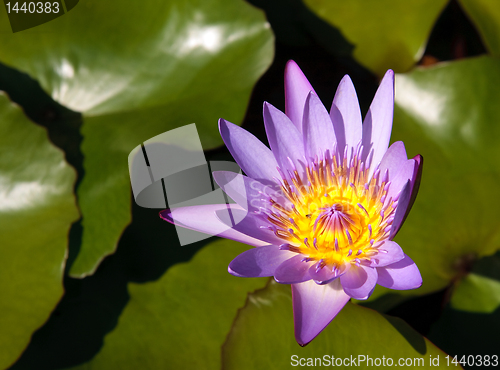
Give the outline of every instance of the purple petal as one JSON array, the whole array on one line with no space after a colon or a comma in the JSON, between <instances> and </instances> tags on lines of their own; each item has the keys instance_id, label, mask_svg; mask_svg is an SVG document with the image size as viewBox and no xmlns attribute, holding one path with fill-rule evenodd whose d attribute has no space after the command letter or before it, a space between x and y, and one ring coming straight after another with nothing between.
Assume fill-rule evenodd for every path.
<instances>
[{"instance_id":1,"label":"purple petal","mask_svg":"<svg viewBox=\"0 0 500 370\"><path fill-rule=\"evenodd\" d=\"M272 152L261 141L244 129L223 119L219 119L219 130L223 140L228 149L239 166L249 177L257 179L264 179L272 181L274 177L281 178L276 168L278 165Z\"/></svg>"},{"instance_id":2,"label":"purple petal","mask_svg":"<svg viewBox=\"0 0 500 370\"><path fill-rule=\"evenodd\" d=\"M336 141L333 125L329 115L326 109L320 100L314 92L310 92L306 100L304 108L303 126L303 130L305 153L308 160L317 156L319 159L323 159L325 151L334 149Z\"/></svg>"},{"instance_id":3,"label":"purple petal","mask_svg":"<svg viewBox=\"0 0 500 370\"><path fill-rule=\"evenodd\" d=\"M220 210L215 212L218 219L223 223L234 230L241 233L270 244L283 244L283 239L277 237L274 233L274 231L268 228L271 224L266 220L256 214L248 213L245 211L230 207L230 212L226 209Z\"/></svg>"},{"instance_id":4,"label":"purple petal","mask_svg":"<svg viewBox=\"0 0 500 370\"><path fill-rule=\"evenodd\" d=\"M359 266L351 265L348 271L343 275L340 278L344 292L354 299L367 299L373 290L377 282L377 270L371 267L360 265Z\"/></svg>"},{"instance_id":5,"label":"purple petal","mask_svg":"<svg viewBox=\"0 0 500 370\"><path fill-rule=\"evenodd\" d=\"M297 169L303 168L299 161L303 161L304 156L304 148L301 134L286 115L270 104L265 101L263 112L266 132L270 146L278 164L283 171L289 170L294 171L289 161L291 160Z\"/></svg>"},{"instance_id":6,"label":"purple petal","mask_svg":"<svg viewBox=\"0 0 500 370\"><path fill-rule=\"evenodd\" d=\"M280 250L278 246L274 245L264 246L251 249L244 252L239 255L229 264L228 271L233 275L241 277L258 277L273 276L277 267L285 261L297 254L295 253L284 250Z\"/></svg>"},{"instance_id":7,"label":"purple petal","mask_svg":"<svg viewBox=\"0 0 500 370\"><path fill-rule=\"evenodd\" d=\"M306 98L310 91L315 91L303 73L294 61L290 60L287 64L285 70L285 112L286 114L297 128L299 132L303 131L302 127L303 111Z\"/></svg>"},{"instance_id":8,"label":"purple petal","mask_svg":"<svg viewBox=\"0 0 500 370\"><path fill-rule=\"evenodd\" d=\"M370 266L373 267L380 267L389 265L399 261L403 259L405 255L401 247L394 241L386 240L383 244L378 247L378 254L370 258L372 259Z\"/></svg>"},{"instance_id":9,"label":"purple petal","mask_svg":"<svg viewBox=\"0 0 500 370\"><path fill-rule=\"evenodd\" d=\"M399 141L392 144L386 152L383 157L380 163L380 168L379 166L381 177L385 176L385 172L388 171L389 181L390 181L396 176L400 169L406 162L408 160L405 148L404 143Z\"/></svg>"},{"instance_id":10,"label":"purple petal","mask_svg":"<svg viewBox=\"0 0 500 370\"><path fill-rule=\"evenodd\" d=\"M269 244L230 228L219 220L216 215L216 211L227 210L229 205L225 204L219 204L215 205L206 205L194 206L171 209L164 210L160 212L160 217L165 220L177 226L179 226L207 234L219 236L225 238L230 239L254 246L261 246Z\"/></svg>"},{"instance_id":11,"label":"purple petal","mask_svg":"<svg viewBox=\"0 0 500 370\"><path fill-rule=\"evenodd\" d=\"M252 209L252 198L260 199L258 192L252 197L253 193L246 190L251 187L253 182L258 189L263 189L265 186L258 181L236 173L228 171L214 171L212 174L214 179L221 189L239 205L246 210ZM260 207L262 202L259 201L258 207ZM249 183L247 187L247 182Z\"/></svg>"},{"instance_id":12,"label":"purple petal","mask_svg":"<svg viewBox=\"0 0 500 370\"><path fill-rule=\"evenodd\" d=\"M349 148L355 148L362 139L362 118L356 91L350 78L347 74L341 81L337 89L333 102L330 114L335 130L338 146L338 151L343 155L344 148L346 144Z\"/></svg>"},{"instance_id":13,"label":"purple petal","mask_svg":"<svg viewBox=\"0 0 500 370\"><path fill-rule=\"evenodd\" d=\"M413 158L414 164L413 173L410 181L408 193L403 194L403 190L399 200L394 220L391 229L390 239L394 238L402 225L406 219L416 199L421 180L422 172L423 159L421 155L418 155Z\"/></svg>"},{"instance_id":14,"label":"purple petal","mask_svg":"<svg viewBox=\"0 0 500 370\"><path fill-rule=\"evenodd\" d=\"M371 176L384 155L388 147L392 128L394 103L394 71L388 70L383 78L372 102L363 124L363 139L362 137L363 148L362 159L365 160L369 157L370 152L373 150L369 176Z\"/></svg>"},{"instance_id":15,"label":"purple petal","mask_svg":"<svg viewBox=\"0 0 500 370\"><path fill-rule=\"evenodd\" d=\"M408 181L409 180L411 181L414 175L416 163L413 159L409 159L402 164L399 169L395 175L391 180L391 183L387 192L386 201L389 201L389 199L394 199L403 189Z\"/></svg>"},{"instance_id":16,"label":"purple petal","mask_svg":"<svg viewBox=\"0 0 500 370\"><path fill-rule=\"evenodd\" d=\"M378 284L387 288L401 290L416 289L422 285L422 278L416 265L409 256L405 256L405 258L391 265L377 268L378 272Z\"/></svg>"},{"instance_id":17,"label":"purple petal","mask_svg":"<svg viewBox=\"0 0 500 370\"><path fill-rule=\"evenodd\" d=\"M242 207L250 212L254 212L259 211L260 208L268 209L272 206L269 200L271 198L282 206L285 207L289 206L287 200L278 192L274 189L279 189L277 183L274 187L262 184L261 182L243 175L228 171L214 171L213 176L218 185L222 188L223 191Z\"/></svg>"},{"instance_id":18,"label":"purple petal","mask_svg":"<svg viewBox=\"0 0 500 370\"><path fill-rule=\"evenodd\" d=\"M332 280L337 278L347 271L345 268L341 269L336 269L332 270L329 266L325 266L319 269L318 270L319 262L312 265L309 269L309 274L311 278L318 284L323 285L328 283Z\"/></svg>"},{"instance_id":19,"label":"purple petal","mask_svg":"<svg viewBox=\"0 0 500 370\"><path fill-rule=\"evenodd\" d=\"M423 165L423 157L420 155L418 155L413 158L414 162L415 160L415 164L414 173L412 179L412 188L411 193L410 202L407 208L405 218L409 213L416 199L420 185L422 175Z\"/></svg>"},{"instance_id":20,"label":"purple petal","mask_svg":"<svg viewBox=\"0 0 500 370\"><path fill-rule=\"evenodd\" d=\"M393 239L397 233L400 229L407 215L407 210L410 202L411 196L411 182L409 179L399 197L398 203L392 224L389 239Z\"/></svg>"},{"instance_id":21,"label":"purple petal","mask_svg":"<svg viewBox=\"0 0 500 370\"><path fill-rule=\"evenodd\" d=\"M343 290L339 280L337 279L326 285L318 285L312 281L292 285L293 309L294 315L295 337L300 346L304 346L314 339L333 319L348 302L350 298Z\"/></svg>"},{"instance_id":22,"label":"purple petal","mask_svg":"<svg viewBox=\"0 0 500 370\"><path fill-rule=\"evenodd\" d=\"M310 261L304 261L305 256L301 254L297 254L297 255L289 259L281 264L275 271L274 275L275 279L278 283L287 284L294 284L299 283L310 280L311 278L309 275L309 267L314 263Z\"/></svg>"}]
</instances>

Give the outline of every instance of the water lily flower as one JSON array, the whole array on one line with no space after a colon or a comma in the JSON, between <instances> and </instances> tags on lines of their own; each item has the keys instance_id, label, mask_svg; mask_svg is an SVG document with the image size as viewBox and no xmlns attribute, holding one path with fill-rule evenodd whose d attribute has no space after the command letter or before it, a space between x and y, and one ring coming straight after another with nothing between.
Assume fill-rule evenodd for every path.
<instances>
[{"instance_id":1,"label":"water lily flower","mask_svg":"<svg viewBox=\"0 0 500 370\"><path fill-rule=\"evenodd\" d=\"M415 264L393 240L405 219L415 199L421 176L422 156L408 159L403 142L389 143L392 127L394 100L394 73L390 69L384 76L363 123L355 89L349 77L345 75L337 90L329 113L323 105L309 82L295 62L289 61L285 73L285 114L266 102L263 109L264 123L271 150L247 131L223 119L219 121L220 133L227 147L246 176L223 171L214 173L214 178L219 185L237 204L195 206L162 211L161 217L177 225L235 240L255 246L235 258L228 267L230 274L243 277L273 276L278 283L291 284L296 341L305 346L323 330L351 298L363 300L370 296L376 284L397 290L416 289L423 281ZM227 217L228 206L232 217Z\"/></svg>"}]
</instances>

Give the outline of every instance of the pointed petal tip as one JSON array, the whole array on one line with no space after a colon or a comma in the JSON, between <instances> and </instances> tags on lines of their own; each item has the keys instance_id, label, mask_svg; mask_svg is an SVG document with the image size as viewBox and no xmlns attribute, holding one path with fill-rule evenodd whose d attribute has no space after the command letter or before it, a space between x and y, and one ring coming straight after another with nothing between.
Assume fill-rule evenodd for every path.
<instances>
[{"instance_id":1,"label":"pointed petal tip","mask_svg":"<svg viewBox=\"0 0 500 370\"><path fill-rule=\"evenodd\" d=\"M240 275L239 275L231 269L230 264L227 269L229 274L233 275L234 276L240 277Z\"/></svg>"},{"instance_id":2,"label":"pointed petal tip","mask_svg":"<svg viewBox=\"0 0 500 370\"><path fill-rule=\"evenodd\" d=\"M171 210L170 209L166 209L159 212L159 217L164 220L172 224L174 224L174 222L172 217Z\"/></svg>"},{"instance_id":3,"label":"pointed petal tip","mask_svg":"<svg viewBox=\"0 0 500 370\"><path fill-rule=\"evenodd\" d=\"M223 118L219 118L218 123L219 130L220 132L221 128L228 128L232 126L239 128L241 128L241 127Z\"/></svg>"},{"instance_id":4,"label":"pointed petal tip","mask_svg":"<svg viewBox=\"0 0 500 370\"><path fill-rule=\"evenodd\" d=\"M231 265L228 265L228 273L236 277L247 277L247 276L240 274L237 272L231 269Z\"/></svg>"},{"instance_id":5,"label":"pointed petal tip","mask_svg":"<svg viewBox=\"0 0 500 370\"><path fill-rule=\"evenodd\" d=\"M403 141L399 140L400 141L396 141L392 143L391 147L393 146L402 148L405 152L406 154L406 151L405 146Z\"/></svg>"},{"instance_id":6,"label":"pointed petal tip","mask_svg":"<svg viewBox=\"0 0 500 370\"><path fill-rule=\"evenodd\" d=\"M339 83L337 89L336 96L340 91L351 92L350 97L355 97L357 101L357 97L356 90L354 84L352 80L348 74L345 74ZM335 98L334 96L334 100L335 102Z\"/></svg>"},{"instance_id":7,"label":"pointed petal tip","mask_svg":"<svg viewBox=\"0 0 500 370\"><path fill-rule=\"evenodd\" d=\"M229 123L230 124L231 124L230 122L222 118L219 118L218 122L218 126L219 132L222 138L224 138L224 133L222 133L228 130Z\"/></svg>"},{"instance_id":8,"label":"pointed petal tip","mask_svg":"<svg viewBox=\"0 0 500 370\"><path fill-rule=\"evenodd\" d=\"M309 87L311 91L315 91L309 81L297 63L293 60L288 60L285 67L285 84L295 82L303 83L303 87Z\"/></svg>"},{"instance_id":9,"label":"pointed petal tip","mask_svg":"<svg viewBox=\"0 0 500 370\"><path fill-rule=\"evenodd\" d=\"M306 97L309 92L314 90L307 78L297 64L292 60L287 63L285 70L284 82L285 94L285 113L299 130L301 133L302 129L302 124L303 110Z\"/></svg>"},{"instance_id":10,"label":"pointed petal tip","mask_svg":"<svg viewBox=\"0 0 500 370\"><path fill-rule=\"evenodd\" d=\"M394 96L395 78L395 74L393 70L389 69L390 70L387 70L382 79L380 83L379 88L380 90L383 86L386 88L390 88L392 92L393 97Z\"/></svg>"},{"instance_id":11,"label":"pointed petal tip","mask_svg":"<svg viewBox=\"0 0 500 370\"><path fill-rule=\"evenodd\" d=\"M310 90L307 95L304 104L304 108L303 112L307 112L306 111L311 109L311 104L313 104L319 102L323 107L323 104L319 98L315 93L314 90Z\"/></svg>"},{"instance_id":12,"label":"pointed petal tip","mask_svg":"<svg viewBox=\"0 0 500 370\"><path fill-rule=\"evenodd\" d=\"M285 74L289 69L293 68L297 68L300 69L296 62L293 60L291 59L287 61L285 68Z\"/></svg>"},{"instance_id":13,"label":"pointed petal tip","mask_svg":"<svg viewBox=\"0 0 500 370\"><path fill-rule=\"evenodd\" d=\"M415 160L417 162L418 166L421 166L423 163L423 156L419 154L418 154L411 159Z\"/></svg>"},{"instance_id":14,"label":"pointed petal tip","mask_svg":"<svg viewBox=\"0 0 500 370\"><path fill-rule=\"evenodd\" d=\"M263 104L263 115L267 114L271 114L269 113L274 110L279 110L276 108L270 103L266 101L264 101Z\"/></svg>"},{"instance_id":15,"label":"pointed petal tip","mask_svg":"<svg viewBox=\"0 0 500 370\"><path fill-rule=\"evenodd\" d=\"M297 326L295 324L295 333L294 333L296 341L301 347L305 347L306 346L314 340L330 323L337 316L338 312L331 318L331 320L327 322L326 322L324 326L319 329L317 329L313 331L309 331L305 334L302 330L298 330ZM346 302L342 305L342 307L344 306Z\"/></svg>"},{"instance_id":16,"label":"pointed petal tip","mask_svg":"<svg viewBox=\"0 0 500 370\"><path fill-rule=\"evenodd\" d=\"M293 60L288 60L285 67L285 80L292 80L296 78L305 79L303 80L309 84L309 82L303 72L297 63Z\"/></svg>"},{"instance_id":17,"label":"pointed petal tip","mask_svg":"<svg viewBox=\"0 0 500 370\"><path fill-rule=\"evenodd\" d=\"M324 328L320 330L312 336L309 332L309 334L305 334L300 330L296 330L298 329L296 325L295 326L294 335L297 343L302 347L303 347L307 346L310 342L318 336ZM295 311L294 314L295 316Z\"/></svg>"},{"instance_id":18,"label":"pointed petal tip","mask_svg":"<svg viewBox=\"0 0 500 370\"><path fill-rule=\"evenodd\" d=\"M298 344L302 347L304 347L309 344L312 340L312 338L310 341L306 342L304 342L301 338L297 337L297 336L296 334L295 338Z\"/></svg>"},{"instance_id":19,"label":"pointed petal tip","mask_svg":"<svg viewBox=\"0 0 500 370\"><path fill-rule=\"evenodd\" d=\"M353 86L354 89L354 85L352 81L352 80L348 74L345 74L341 80L339 84L339 86L343 84L348 84Z\"/></svg>"},{"instance_id":20,"label":"pointed petal tip","mask_svg":"<svg viewBox=\"0 0 500 370\"><path fill-rule=\"evenodd\" d=\"M218 123L218 127L219 133L221 136L222 138L222 133L224 129L225 125L224 120L223 118L219 118Z\"/></svg>"},{"instance_id":21,"label":"pointed petal tip","mask_svg":"<svg viewBox=\"0 0 500 370\"><path fill-rule=\"evenodd\" d=\"M263 113L264 123L266 123L266 119L268 120L270 119L271 111L273 110L274 106L266 101L264 101L263 106Z\"/></svg>"},{"instance_id":22,"label":"pointed petal tip","mask_svg":"<svg viewBox=\"0 0 500 370\"><path fill-rule=\"evenodd\" d=\"M410 203L412 206L418 192L421 180L423 168L423 157L419 154L412 158L415 164L414 169L414 173L412 179L412 199Z\"/></svg>"}]
</instances>

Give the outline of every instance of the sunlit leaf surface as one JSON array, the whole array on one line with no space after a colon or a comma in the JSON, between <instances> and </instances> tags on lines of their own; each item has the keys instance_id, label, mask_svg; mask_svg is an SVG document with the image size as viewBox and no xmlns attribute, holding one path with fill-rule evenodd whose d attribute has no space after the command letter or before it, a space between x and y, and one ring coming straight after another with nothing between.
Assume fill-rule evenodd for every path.
<instances>
[{"instance_id":1,"label":"sunlit leaf surface","mask_svg":"<svg viewBox=\"0 0 500 370\"><path fill-rule=\"evenodd\" d=\"M50 313L63 294L62 280L67 250L67 237L70 225L79 217L72 191L76 173L65 163L64 154L50 143L46 130L28 120L19 107L11 103L5 94L0 94L0 294L0 368L5 368L15 361L29 342L32 332L42 325L48 318Z\"/></svg>"},{"instance_id":2,"label":"sunlit leaf surface","mask_svg":"<svg viewBox=\"0 0 500 370\"><path fill-rule=\"evenodd\" d=\"M463 279L459 280L451 298L451 305L454 309L478 313L493 313L500 305L500 255L498 252L496 255L484 258L478 261L474 266L472 272L466 275Z\"/></svg>"},{"instance_id":3,"label":"sunlit leaf surface","mask_svg":"<svg viewBox=\"0 0 500 370\"><path fill-rule=\"evenodd\" d=\"M471 273L462 280L453 294L451 303L454 308L465 311L490 313L500 306L500 281L479 275Z\"/></svg>"},{"instance_id":4,"label":"sunlit leaf surface","mask_svg":"<svg viewBox=\"0 0 500 370\"><path fill-rule=\"evenodd\" d=\"M5 13L0 11L0 43L2 47L0 61L30 74L58 102L72 109L83 113L83 132L84 177L78 192L83 219L82 223L84 232L80 253L71 269L72 276L83 276L93 272L104 256L113 252L124 228L130 221L130 188L127 164L128 153L143 141L168 130L195 122L205 149L222 144L217 128L217 119L222 116L236 123L241 122L252 87L257 79L269 65L273 56L273 37L263 13L243 1L215 0L176 0L123 3L117 0L110 1L86 0L62 17L38 27L14 34L10 31Z\"/></svg>"},{"instance_id":5,"label":"sunlit leaf surface","mask_svg":"<svg viewBox=\"0 0 500 370\"><path fill-rule=\"evenodd\" d=\"M387 69L393 69L397 72L404 72L410 69L421 57L433 26L448 0L411 0L407 1L391 0L373 1L353 0L349 1L311 0L304 0L311 10L340 30L343 34L355 47L353 54L358 62L381 77Z\"/></svg>"}]
</instances>

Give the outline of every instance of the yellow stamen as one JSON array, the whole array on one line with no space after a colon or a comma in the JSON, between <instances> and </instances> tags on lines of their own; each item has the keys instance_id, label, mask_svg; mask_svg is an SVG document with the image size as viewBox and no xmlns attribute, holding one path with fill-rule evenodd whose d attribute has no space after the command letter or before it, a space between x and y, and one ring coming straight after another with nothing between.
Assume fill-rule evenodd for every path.
<instances>
[{"instance_id":1,"label":"yellow stamen","mask_svg":"<svg viewBox=\"0 0 500 370\"><path fill-rule=\"evenodd\" d=\"M292 205L288 210L283 208L269 216L269 221L277 226L276 235L288 241L295 251L304 255L307 259L320 262L322 266L327 264L333 269L342 267L346 263L358 264L364 260L370 261L370 256L375 254L378 242L387 239L394 210L391 199L384 202L386 194L385 183L379 179L377 173L367 184L369 169L365 169L361 161L355 157L350 162L350 168L345 157L340 165L335 156L311 164L307 167L303 179L296 170L289 180L283 179L282 192Z\"/></svg>"}]
</instances>

